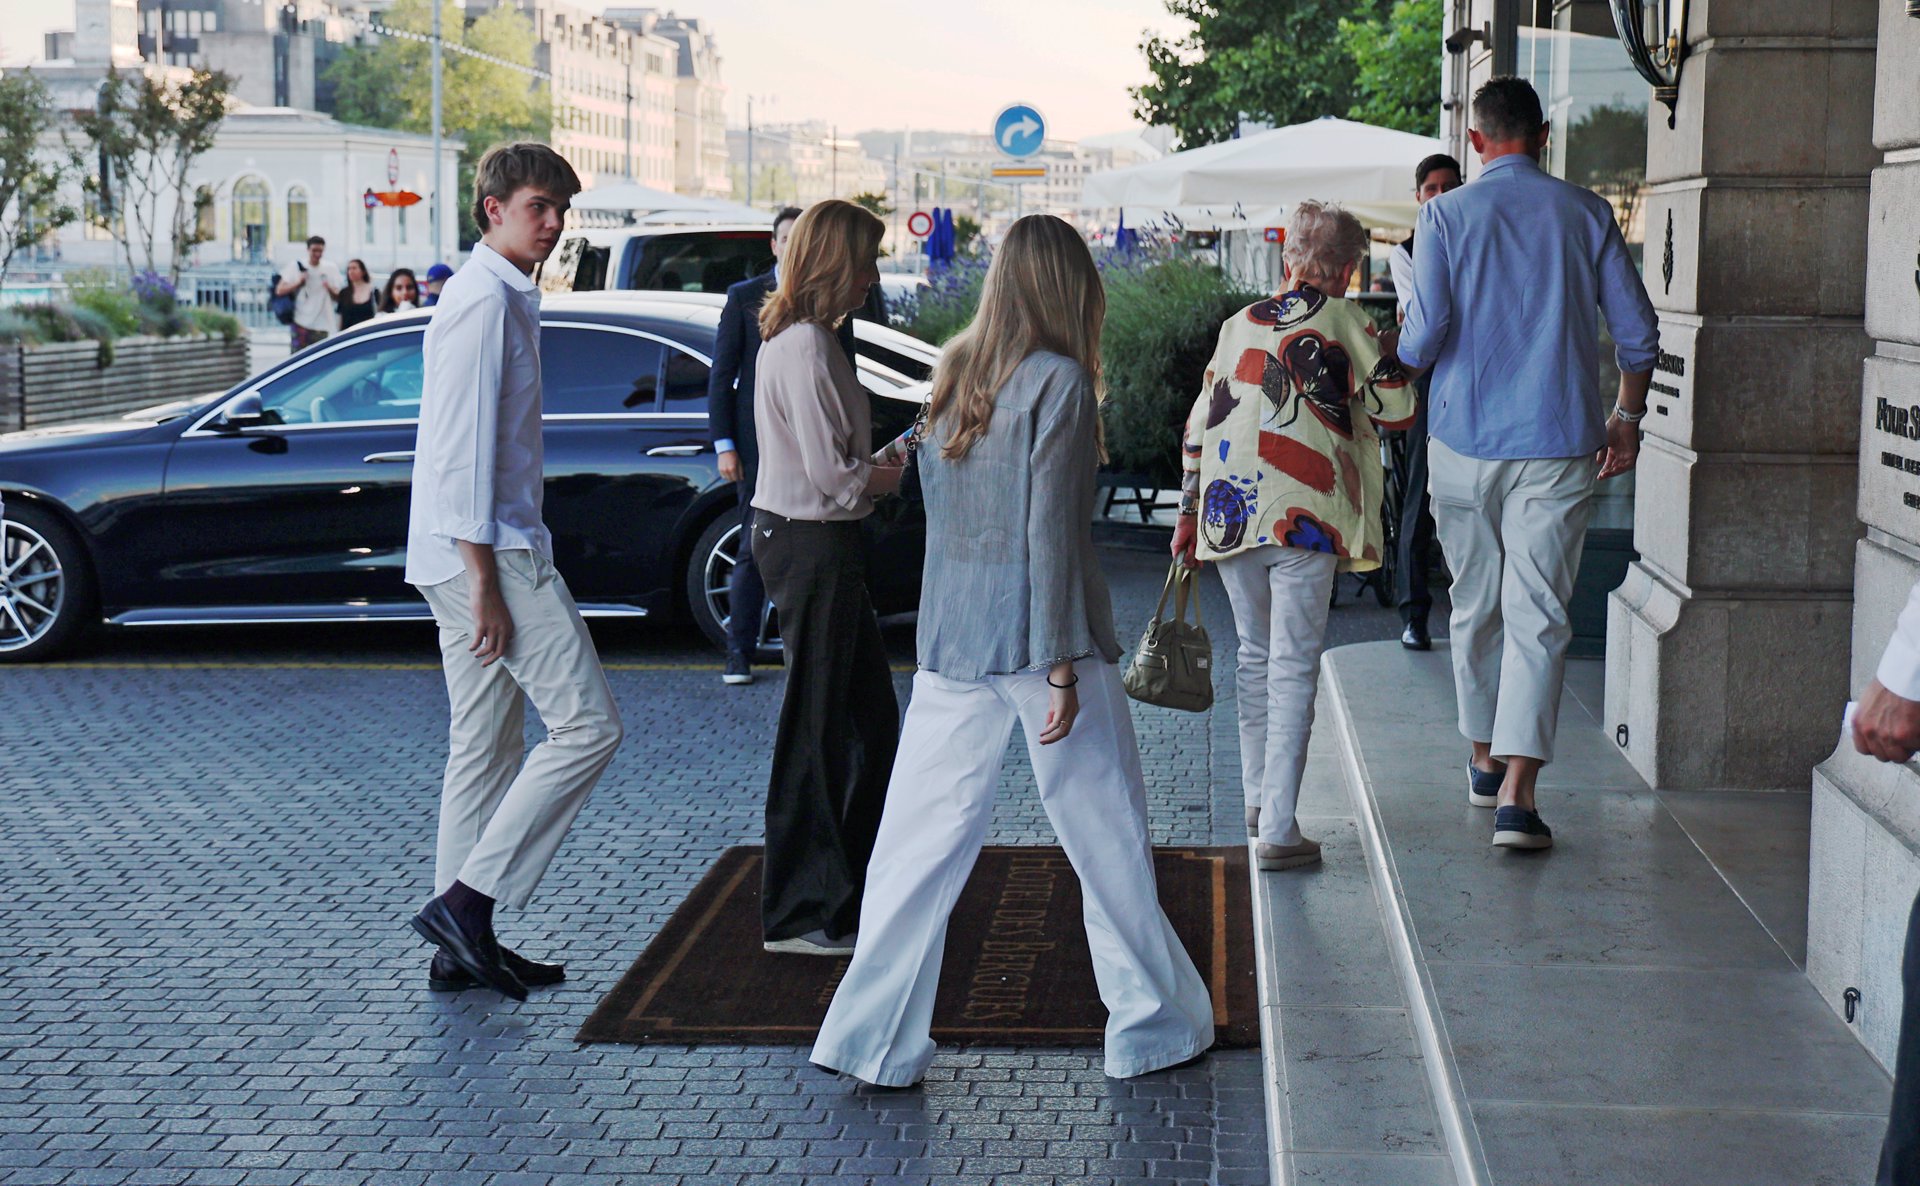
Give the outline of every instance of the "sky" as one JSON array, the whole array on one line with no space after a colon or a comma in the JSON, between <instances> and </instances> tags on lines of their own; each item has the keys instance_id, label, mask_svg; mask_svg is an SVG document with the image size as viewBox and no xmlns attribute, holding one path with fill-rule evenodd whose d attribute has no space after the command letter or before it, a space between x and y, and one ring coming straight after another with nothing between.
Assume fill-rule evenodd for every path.
<instances>
[{"instance_id":1,"label":"sky","mask_svg":"<svg viewBox=\"0 0 1920 1186\"><path fill-rule=\"evenodd\" d=\"M948 131L987 131L996 111L1011 102L1034 103L1049 122L1048 135L1071 139L1124 130L1133 124L1128 87L1147 80L1138 46L1145 28L1176 34L1181 27L1158 0L977 0L938 4L923 0L663 0L661 5L706 21L722 53L730 123L744 124L747 95L755 96L755 122L828 121L845 134L871 129L910 127ZM19 64L40 56L43 31L73 27L73 0L0 0L0 64ZM601 10L605 0L586 0L581 6Z\"/></svg>"}]
</instances>

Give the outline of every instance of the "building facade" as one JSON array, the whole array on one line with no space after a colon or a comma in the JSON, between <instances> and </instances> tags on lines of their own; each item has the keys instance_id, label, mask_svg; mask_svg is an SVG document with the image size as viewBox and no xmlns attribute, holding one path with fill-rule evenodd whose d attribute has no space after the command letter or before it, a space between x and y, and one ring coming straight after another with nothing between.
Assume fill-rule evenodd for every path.
<instances>
[{"instance_id":1,"label":"building facade","mask_svg":"<svg viewBox=\"0 0 1920 1186\"><path fill-rule=\"evenodd\" d=\"M552 145L574 166L587 186L627 179L665 190L675 188L675 113L679 46L668 37L614 23L570 5L542 0L511 0L512 6L531 19L538 38L535 65L549 73L553 110ZM467 5L470 20L499 5L488 2Z\"/></svg>"},{"instance_id":2,"label":"building facade","mask_svg":"<svg viewBox=\"0 0 1920 1186\"><path fill-rule=\"evenodd\" d=\"M602 18L628 30L665 38L673 42L678 50L674 94L674 191L690 195L725 198L731 195L724 103L726 92L721 73L721 59L713 32L700 20L644 8L608 8Z\"/></svg>"}]
</instances>

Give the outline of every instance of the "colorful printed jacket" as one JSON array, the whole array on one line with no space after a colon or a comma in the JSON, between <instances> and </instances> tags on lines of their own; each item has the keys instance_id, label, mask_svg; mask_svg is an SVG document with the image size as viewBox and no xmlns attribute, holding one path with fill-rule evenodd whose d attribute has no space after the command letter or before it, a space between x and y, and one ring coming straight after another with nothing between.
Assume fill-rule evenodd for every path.
<instances>
[{"instance_id":1,"label":"colorful printed jacket","mask_svg":"<svg viewBox=\"0 0 1920 1186\"><path fill-rule=\"evenodd\" d=\"M1304 287L1251 305L1226 321L1186 426L1183 447L1184 490L1199 508L1198 557L1215 560L1259 545L1276 544L1335 554L1341 571L1366 571L1379 567L1383 536L1380 515L1384 476L1376 428L1401 429L1412 422L1417 392L1397 365L1383 357L1372 321L1356 303Z\"/></svg>"}]
</instances>

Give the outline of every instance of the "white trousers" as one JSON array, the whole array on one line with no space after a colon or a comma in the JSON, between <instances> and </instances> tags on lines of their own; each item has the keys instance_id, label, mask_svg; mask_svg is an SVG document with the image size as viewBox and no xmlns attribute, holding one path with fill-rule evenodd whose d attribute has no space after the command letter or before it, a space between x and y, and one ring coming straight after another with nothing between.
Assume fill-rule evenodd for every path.
<instances>
[{"instance_id":1,"label":"white trousers","mask_svg":"<svg viewBox=\"0 0 1920 1186\"><path fill-rule=\"evenodd\" d=\"M505 655L488 667L470 652L473 624L467 575L421 589L437 620L450 704L449 754L442 793L435 878L436 894L444 893L455 880L514 908L525 905L623 737L622 725L590 635L565 584L550 562L525 549L496 551L499 584L515 629ZM524 753L524 699L531 698L549 732L530 754Z\"/></svg>"},{"instance_id":2,"label":"white trousers","mask_svg":"<svg viewBox=\"0 0 1920 1186\"><path fill-rule=\"evenodd\" d=\"M1436 439L1429 439L1429 482L1436 529L1452 573L1450 637L1460 732L1470 741L1490 742L1494 756L1552 760L1567 648L1572 634L1568 608L1583 547L1597 471L1594 458L1486 460L1462 456Z\"/></svg>"},{"instance_id":3,"label":"white trousers","mask_svg":"<svg viewBox=\"0 0 1920 1186\"><path fill-rule=\"evenodd\" d=\"M1043 805L1082 887L1085 925L1101 999L1108 1010L1104 1066L1108 1076L1131 1077L1186 1061L1211 1047L1214 1036L1210 994L1159 904L1147 825L1144 781L1126 700L1116 667L1095 657L1075 662L1081 711L1068 737L1045 747L1034 741L1045 727L1049 698L1044 671L961 682L923 671L917 674L866 884L856 951L832 1001L811 1056L813 1062L879 1085L904 1086L921 1080L936 1050L929 1034L949 917L987 836L1001 763L1016 720L1023 726Z\"/></svg>"},{"instance_id":4,"label":"white trousers","mask_svg":"<svg viewBox=\"0 0 1920 1186\"><path fill-rule=\"evenodd\" d=\"M1295 817L1315 708L1318 678L1337 558L1331 554L1283 546L1258 546L1216 562L1233 610L1239 641L1236 686L1245 805L1260 808L1258 841L1276 845L1293 845L1303 840Z\"/></svg>"}]
</instances>

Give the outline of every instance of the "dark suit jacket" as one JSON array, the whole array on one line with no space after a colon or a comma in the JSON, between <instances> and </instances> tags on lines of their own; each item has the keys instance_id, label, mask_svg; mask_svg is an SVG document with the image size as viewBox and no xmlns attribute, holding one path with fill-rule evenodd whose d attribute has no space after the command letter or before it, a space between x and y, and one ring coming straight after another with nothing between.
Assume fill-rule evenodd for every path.
<instances>
[{"instance_id":1,"label":"dark suit jacket","mask_svg":"<svg viewBox=\"0 0 1920 1186\"><path fill-rule=\"evenodd\" d=\"M731 439L741 454L742 464L750 475L757 467L757 439L754 423L754 387L757 356L761 343L758 320L759 307L774 288L773 271L730 285L717 334L714 359L710 372L708 393L711 441ZM853 329L850 318L841 325L838 337L850 360L855 355Z\"/></svg>"}]
</instances>

